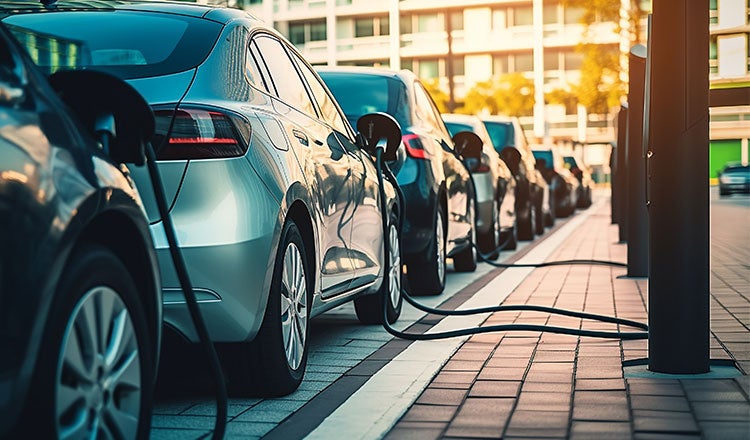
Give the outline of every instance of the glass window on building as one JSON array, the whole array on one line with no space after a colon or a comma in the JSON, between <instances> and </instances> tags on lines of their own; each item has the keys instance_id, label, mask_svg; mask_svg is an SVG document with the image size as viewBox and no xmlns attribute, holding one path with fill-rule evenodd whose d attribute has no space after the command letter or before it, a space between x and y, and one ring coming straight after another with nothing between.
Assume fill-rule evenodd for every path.
<instances>
[{"instance_id":1,"label":"glass window on building","mask_svg":"<svg viewBox=\"0 0 750 440\"><path fill-rule=\"evenodd\" d=\"M500 75L508 73L508 55L502 54L504 55L493 55L493 64L492 75Z\"/></svg>"},{"instance_id":2,"label":"glass window on building","mask_svg":"<svg viewBox=\"0 0 750 440\"><path fill-rule=\"evenodd\" d=\"M303 45L305 42L305 28L304 23L300 22L295 23L289 23L289 39L292 44L297 45Z\"/></svg>"},{"instance_id":3,"label":"glass window on building","mask_svg":"<svg viewBox=\"0 0 750 440\"><path fill-rule=\"evenodd\" d=\"M389 35L390 33L389 23L389 19L387 16L383 16L378 18L379 24L378 29L379 27L379 35L384 36Z\"/></svg>"},{"instance_id":4,"label":"glass window on building","mask_svg":"<svg viewBox=\"0 0 750 440\"><path fill-rule=\"evenodd\" d=\"M420 60L418 63L418 72L416 72L419 77L428 79L437 78L439 75L439 63L437 59L433 60Z\"/></svg>"},{"instance_id":5,"label":"glass window on building","mask_svg":"<svg viewBox=\"0 0 750 440\"><path fill-rule=\"evenodd\" d=\"M325 41L327 38L327 28L325 19L316 21L310 22L310 41Z\"/></svg>"},{"instance_id":6,"label":"glass window on building","mask_svg":"<svg viewBox=\"0 0 750 440\"><path fill-rule=\"evenodd\" d=\"M452 59L452 72L454 76L465 76L465 56L458 56L454 55Z\"/></svg>"},{"instance_id":7,"label":"glass window on building","mask_svg":"<svg viewBox=\"0 0 750 440\"><path fill-rule=\"evenodd\" d=\"M516 54L514 58L515 63L514 64L514 72L528 72L533 71L533 58L532 53L523 53L519 54Z\"/></svg>"},{"instance_id":8,"label":"glass window on building","mask_svg":"<svg viewBox=\"0 0 750 440\"><path fill-rule=\"evenodd\" d=\"M452 30L464 30L464 16L463 11L455 11L450 13L450 22Z\"/></svg>"},{"instance_id":9,"label":"glass window on building","mask_svg":"<svg viewBox=\"0 0 750 440\"><path fill-rule=\"evenodd\" d=\"M532 7L519 6L512 9L513 14L512 21L513 26L531 26L533 23L533 14Z\"/></svg>"},{"instance_id":10,"label":"glass window on building","mask_svg":"<svg viewBox=\"0 0 750 440\"><path fill-rule=\"evenodd\" d=\"M570 7L566 6L564 9L564 24L576 24L581 23L584 13L584 9L579 7Z\"/></svg>"},{"instance_id":11,"label":"glass window on building","mask_svg":"<svg viewBox=\"0 0 750 440\"><path fill-rule=\"evenodd\" d=\"M367 37L374 36L374 27L373 18L370 17L366 18L359 18L355 19L355 37Z\"/></svg>"},{"instance_id":12,"label":"glass window on building","mask_svg":"<svg viewBox=\"0 0 750 440\"><path fill-rule=\"evenodd\" d=\"M400 34L410 34L413 32L412 19L412 15L401 15L399 21Z\"/></svg>"},{"instance_id":13,"label":"glass window on building","mask_svg":"<svg viewBox=\"0 0 750 440\"><path fill-rule=\"evenodd\" d=\"M492 29L499 30L504 29L508 27L507 16L508 18L508 12L507 8L492 8Z\"/></svg>"},{"instance_id":14,"label":"glass window on building","mask_svg":"<svg viewBox=\"0 0 750 440\"><path fill-rule=\"evenodd\" d=\"M421 14L417 16L417 32L439 32L444 30L438 14Z\"/></svg>"},{"instance_id":15,"label":"glass window on building","mask_svg":"<svg viewBox=\"0 0 750 440\"><path fill-rule=\"evenodd\" d=\"M555 50L545 50L543 55L544 61L544 70L547 71L556 70L560 70L561 68L559 60L559 52Z\"/></svg>"},{"instance_id":16,"label":"glass window on building","mask_svg":"<svg viewBox=\"0 0 750 440\"><path fill-rule=\"evenodd\" d=\"M558 23L558 9L557 4L545 4L543 7L543 24L554 24Z\"/></svg>"},{"instance_id":17,"label":"glass window on building","mask_svg":"<svg viewBox=\"0 0 750 440\"><path fill-rule=\"evenodd\" d=\"M412 71L414 71L413 68L413 60L411 59L402 59L400 65L401 63L401 68L404 69Z\"/></svg>"},{"instance_id":18,"label":"glass window on building","mask_svg":"<svg viewBox=\"0 0 750 440\"><path fill-rule=\"evenodd\" d=\"M564 52L564 70L580 70L582 66L583 60L583 54L577 52L571 51L567 51L569 52Z\"/></svg>"}]
</instances>

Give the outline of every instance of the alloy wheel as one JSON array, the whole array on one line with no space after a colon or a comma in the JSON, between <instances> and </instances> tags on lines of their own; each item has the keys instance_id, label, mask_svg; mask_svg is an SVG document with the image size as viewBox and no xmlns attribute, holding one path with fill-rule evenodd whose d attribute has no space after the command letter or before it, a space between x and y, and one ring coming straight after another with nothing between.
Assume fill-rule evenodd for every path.
<instances>
[{"instance_id":1,"label":"alloy wheel","mask_svg":"<svg viewBox=\"0 0 750 440\"><path fill-rule=\"evenodd\" d=\"M401 296L401 264L400 247L398 231L395 224L391 224L389 230L389 257L390 267L388 276L389 276L389 296L393 309L397 308L399 304Z\"/></svg>"},{"instance_id":2,"label":"alloy wheel","mask_svg":"<svg viewBox=\"0 0 750 440\"><path fill-rule=\"evenodd\" d=\"M436 217L435 233L436 235L437 271L439 280L444 280L446 271L445 254L445 243L444 230L441 210L438 209Z\"/></svg>"},{"instance_id":3,"label":"alloy wheel","mask_svg":"<svg viewBox=\"0 0 750 440\"><path fill-rule=\"evenodd\" d=\"M285 352L288 365L294 370L298 369L303 358L306 342L308 320L307 287L305 270L301 254L298 247L294 243L290 243L286 249L283 261L281 295L281 327Z\"/></svg>"}]
</instances>

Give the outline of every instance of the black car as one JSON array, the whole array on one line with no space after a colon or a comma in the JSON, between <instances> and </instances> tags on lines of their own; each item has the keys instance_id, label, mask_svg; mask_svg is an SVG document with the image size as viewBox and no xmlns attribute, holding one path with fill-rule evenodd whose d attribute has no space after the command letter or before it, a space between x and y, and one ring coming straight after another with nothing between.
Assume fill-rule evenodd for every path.
<instances>
[{"instance_id":1,"label":"black car","mask_svg":"<svg viewBox=\"0 0 750 440\"><path fill-rule=\"evenodd\" d=\"M750 165L737 162L733 162L725 165L725 166L719 174L719 192L720 196L725 196L730 195L733 193L750 193Z\"/></svg>"},{"instance_id":2,"label":"black car","mask_svg":"<svg viewBox=\"0 0 750 440\"><path fill-rule=\"evenodd\" d=\"M566 155L563 157L564 163L564 167L570 171L578 180L580 184L578 187L577 202L576 208L587 209L592 203L592 194L594 182L589 167L581 160L572 155Z\"/></svg>"},{"instance_id":3,"label":"black car","mask_svg":"<svg viewBox=\"0 0 750 440\"><path fill-rule=\"evenodd\" d=\"M318 72L334 95L350 121L355 121L364 114L375 111L382 111L394 117L401 126L403 138L403 150L391 166L406 198L406 213L403 228L403 260L406 264L409 284L414 292L420 294L440 294L445 286L445 257L452 257L456 271L473 271L476 267L475 253L471 245L475 212L471 195L470 177L454 147L452 139L433 101L415 74L407 70L395 71L371 68L318 67Z\"/></svg>"},{"instance_id":4,"label":"black car","mask_svg":"<svg viewBox=\"0 0 750 440\"><path fill-rule=\"evenodd\" d=\"M519 240L533 240L535 234L541 236L544 232L544 226L552 226L554 222L554 213L548 209L548 186L542 175L536 168L536 162L518 119L504 116L485 116L481 118L489 134L494 147L513 174L517 182L516 196L517 234Z\"/></svg>"},{"instance_id":5,"label":"black car","mask_svg":"<svg viewBox=\"0 0 750 440\"><path fill-rule=\"evenodd\" d=\"M10 435L25 438L147 438L150 425L153 389L160 346L162 315L158 266L144 210L138 193L124 165L116 165L93 138L93 124L84 126L72 119L71 112L4 27L0 26L0 439ZM130 115L116 116L117 99L110 101L112 112L101 110L105 121L98 127L107 132L107 127L118 128L110 146L127 151L133 141L140 146L143 139L122 128ZM86 88L94 97L112 93L87 82ZM64 82L54 74L49 80L58 87ZM81 97L67 94L66 103Z\"/></svg>"},{"instance_id":6,"label":"black car","mask_svg":"<svg viewBox=\"0 0 750 440\"><path fill-rule=\"evenodd\" d=\"M539 146L531 149L536 160L536 167L542 174L549 187L549 204L550 210L556 217L566 217L571 215L575 210L577 206L580 183L576 178L564 165L564 161L558 152L553 148Z\"/></svg>"}]
</instances>

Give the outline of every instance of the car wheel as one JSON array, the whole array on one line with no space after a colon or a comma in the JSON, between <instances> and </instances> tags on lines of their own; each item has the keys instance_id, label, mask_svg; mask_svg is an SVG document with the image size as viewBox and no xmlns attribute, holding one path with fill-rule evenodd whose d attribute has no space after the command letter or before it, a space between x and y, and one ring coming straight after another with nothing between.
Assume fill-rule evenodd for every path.
<instances>
[{"instance_id":1,"label":"car wheel","mask_svg":"<svg viewBox=\"0 0 750 440\"><path fill-rule=\"evenodd\" d=\"M502 246L502 250L507 250L511 251L517 249L517 234L516 230L517 226L515 224L512 229L504 231L500 234L499 245Z\"/></svg>"},{"instance_id":2,"label":"car wheel","mask_svg":"<svg viewBox=\"0 0 750 440\"><path fill-rule=\"evenodd\" d=\"M535 208L536 213L535 214L534 222L535 228L535 234L539 236L543 235L545 231L544 222L544 215L542 207L542 203L539 203Z\"/></svg>"},{"instance_id":3,"label":"car wheel","mask_svg":"<svg viewBox=\"0 0 750 440\"><path fill-rule=\"evenodd\" d=\"M133 278L118 257L108 249L97 245L85 245L77 250L64 271L43 337L29 401L28 424L22 428L26 435L38 438L149 438L155 365L145 312L142 307Z\"/></svg>"},{"instance_id":4,"label":"car wheel","mask_svg":"<svg viewBox=\"0 0 750 440\"><path fill-rule=\"evenodd\" d=\"M534 239L535 210L533 206L533 201L529 199L527 210L527 214L517 225L517 239L524 241L529 241Z\"/></svg>"},{"instance_id":5,"label":"car wheel","mask_svg":"<svg viewBox=\"0 0 750 440\"><path fill-rule=\"evenodd\" d=\"M231 344L228 352L222 353L230 359L226 364L229 391L236 395L282 396L290 393L297 389L304 376L308 354L309 318L309 309L311 293L310 269L300 231L293 221L288 221L282 230L280 242L274 264L273 275L266 309L260 329L254 340L249 343Z\"/></svg>"},{"instance_id":6,"label":"car wheel","mask_svg":"<svg viewBox=\"0 0 750 440\"><path fill-rule=\"evenodd\" d=\"M484 258L490 260L496 260L499 256L499 251L497 251L497 247L501 244L500 237L501 236L500 229L499 212L500 206L496 198L493 200L492 213L492 224L489 231L477 234L477 245Z\"/></svg>"},{"instance_id":7,"label":"car wheel","mask_svg":"<svg viewBox=\"0 0 750 440\"><path fill-rule=\"evenodd\" d=\"M437 295L443 292L445 285L445 276L446 272L445 261L445 237L444 226L442 216L442 211L439 206L436 211L434 225L434 235L431 243L427 250L426 255L424 260L415 262L407 266L407 274L412 293L416 295Z\"/></svg>"},{"instance_id":8,"label":"car wheel","mask_svg":"<svg viewBox=\"0 0 750 440\"><path fill-rule=\"evenodd\" d=\"M475 222L476 211L474 201L469 202L468 216L470 220L471 227L470 238L471 236L471 241L470 245L453 256L454 269L458 272L471 272L475 271L477 266L476 259L476 252L474 244L477 243Z\"/></svg>"},{"instance_id":9,"label":"car wheel","mask_svg":"<svg viewBox=\"0 0 750 440\"><path fill-rule=\"evenodd\" d=\"M354 301L355 311L360 322L364 324L382 324L384 315L383 310L385 304L388 323L394 323L400 315L403 299L401 294L402 278L402 270L400 246L400 238L398 228L398 217L392 213L389 220L388 235L385 239L389 240L389 266L384 274L389 280L388 287L384 281L376 294L358 296Z\"/></svg>"}]
</instances>

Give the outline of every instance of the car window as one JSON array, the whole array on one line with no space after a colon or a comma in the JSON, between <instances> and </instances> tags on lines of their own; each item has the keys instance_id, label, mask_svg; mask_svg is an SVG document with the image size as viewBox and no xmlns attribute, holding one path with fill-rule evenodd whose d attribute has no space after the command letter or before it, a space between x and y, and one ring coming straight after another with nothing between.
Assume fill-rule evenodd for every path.
<instances>
[{"instance_id":1,"label":"car window","mask_svg":"<svg viewBox=\"0 0 750 440\"><path fill-rule=\"evenodd\" d=\"M513 131L513 127L511 123L491 122L485 121L484 124L490 136L491 142L496 149L501 149L507 146L515 146Z\"/></svg>"},{"instance_id":2,"label":"car window","mask_svg":"<svg viewBox=\"0 0 750 440\"><path fill-rule=\"evenodd\" d=\"M257 47L270 76L269 90L273 90L277 96L287 104L316 118L318 117L311 99L292 61L287 54L279 40L269 35L261 35L255 37L253 42Z\"/></svg>"},{"instance_id":3,"label":"car window","mask_svg":"<svg viewBox=\"0 0 750 440\"><path fill-rule=\"evenodd\" d=\"M424 88L421 83L417 82L415 84L415 97L418 110L423 112L426 119L430 124L433 124L436 129L443 135L444 139L450 139L451 137L443 121L437 108L429 94ZM450 146L452 149L452 142Z\"/></svg>"},{"instance_id":4,"label":"car window","mask_svg":"<svg viewBox=\"0 0 750 440\"><path fill-rule=\"evenodd\" d=\"M269 93L277 94L274 89L273 93L270 89L269 80L270 77L265 65L262 63L260 54L256 42L251 42L248 47L248 52L246 55L245 66L245 70L247 78L253 85Z\"/></svg>"},{"instance_id":5,"label":"car window","mask_svg":"<svg viewBox=\"0 0 750 440\"><path fill-rule=\"evenodd\" d=\"M184 71L197 66L206 58L222 29L221 24L203 19L178 15L119 10L101 11L66 11L51 13L18 14L5 17L2 21L25 48L33 60L45 73L50 74L60 69L81 69L94 67L126 79L162 75Z\"/></svg>"},{"instance_id":6,"label":"car window","mask_svg":"<svg viewBox=\"0 0 750 440\"><path fill-rule=\"evenodd\" d=\"M474 132L471 126L467 124L458 123L454 122L446 122L445 124L451 136L451 137L456 135L454 134L464 131L470 131Z\"/></svg>"},{"instance_id":7,"label":"car window","mask_svg":"<svg viewBox=\"0 0 750 440\"><path fill-rule=\"evenodd\" d=\"M537 161L538 166L544 165L545 168L549 169L553 169L554 165L554 160L552 152L547 150L533 150L533 155Z\"/></svg>"},{"instance_id":8,"label":"car window","mask_svg":"<svg viewBox=\"0 0 750 440\"><path fill-rule=\"evenodd\" d=\"M343 72L320 72L319 74L335 97L345 114L346 118L355 130L357 120L365 114L375 112L385 112L395 118L403 129L410 125L407 91L403 83L395 79L379 75L361 74L355 74Z\"/></svg>"},{"instance_id":9,"label":"car window","mask_svg":"<svg viewBox=\"0 0 750 440\"><path fill-rule=\"evenodd\" d=\"M321 111L321 117L335 129L344 134L351 134L344 120L336 106L333 100L325 89L316 75L298 55L292 52L292 56L297 64L298 67L304 76Z\"/></svg>"}]
</instances>

